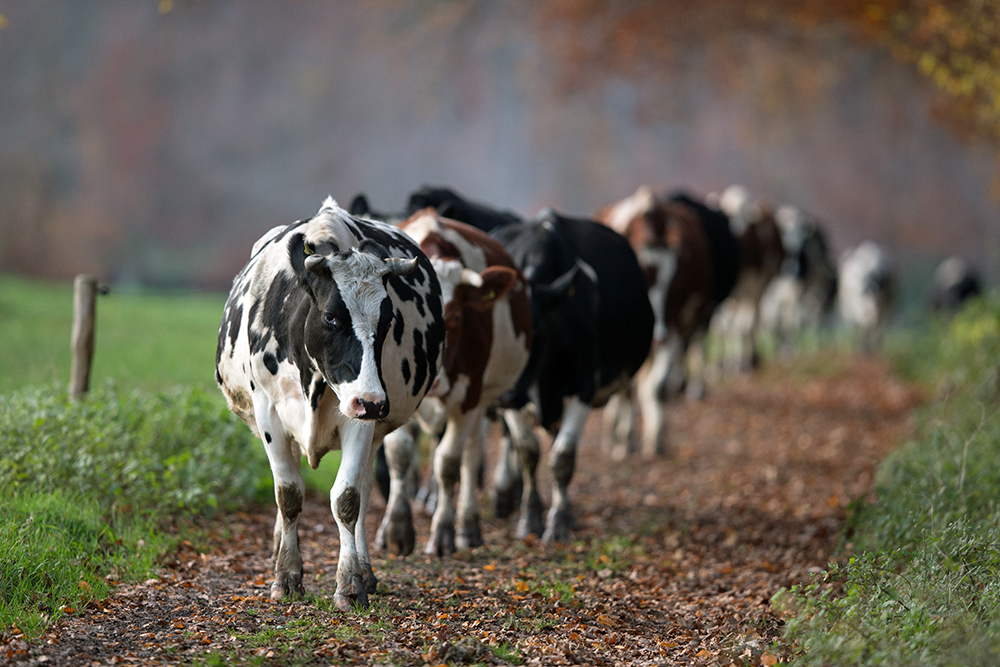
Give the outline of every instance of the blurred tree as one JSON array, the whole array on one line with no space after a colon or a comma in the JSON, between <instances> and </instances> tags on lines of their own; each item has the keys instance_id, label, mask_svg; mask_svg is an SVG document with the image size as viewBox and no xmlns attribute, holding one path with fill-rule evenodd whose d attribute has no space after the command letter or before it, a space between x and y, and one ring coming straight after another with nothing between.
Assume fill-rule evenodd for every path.
<instances>
[{"instance_id":1,"label":"blurred tree","mask_svg":"<svg viewBox=\"0 0 1000 667\"><path fill-rule=\"evenodd\" d=\"M929 77L952 101L944 110L957 129L975 136L988 136L994 141L1000 141L1000 3L995 0L908 0L885 22L885 35L896 57L914 63L921 73Z\"/></svg>"},{"instance_id":2,"label":"blurred tree","mask_svg":"<svg viewBox=\"0 0 1000 667\"><path fill-rule=\"evenodd\" d=\"M540 6L540 22L548 37L546 44L561 68L561 79L566 90L580 89L600 80L600 73L629 77L658 69L667 77L678 64L691 40L703 40L734 32L772 31L780 24L788 28L788 39L808 38L811 28L836 20L856 27L863 38L886 44L896 58L914 65L946 94L935 105L935 113L965 137L1000 141L1000 0L703 0L695 4L682 0L627 0L610 4L596 0L553 0Z\"/></svg>"}]
</instances>

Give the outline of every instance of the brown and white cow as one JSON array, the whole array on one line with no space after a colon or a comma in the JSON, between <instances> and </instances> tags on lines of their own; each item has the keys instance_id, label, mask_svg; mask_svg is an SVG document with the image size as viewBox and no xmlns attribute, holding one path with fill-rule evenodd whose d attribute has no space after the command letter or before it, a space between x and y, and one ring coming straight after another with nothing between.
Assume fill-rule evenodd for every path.
<instances>
[{"instance_id":1,"label":"brown and white cow","mask_svg":"<svg viewBox=\"0 0 1000 667\"><path fill-rule=\"evenodd\" d=\"M447 425L435 452L433 469L438 485L438 496L425 553L445 556L459 549L482 545L477 494L477 482L484 436L483 422L486 409L515 384L527 364L532 344L532 320L530 304L523 277L504 247L484 232L463 223L441 217L434 209L423 209L398 226L417 243L431 261L441 284L446 332L444 359L441 372L427 399L441 401L447 414ZM407 503L406 493L397 493L412 459L412 439L402 430L386 438L386 452L391 478L387 522L392 525L394 515L406 520L409 512L396 510L396 503ZM387 548L407 554L407 543L392 544L397 535L406 536L405 525L385 528ZM457 498L458 530L455 526L455 484L460 485Z\"/></svg>"},{"instance_id":2,"label":"brown and white cow","mask_svg":"<svg viewBox=\"0 0 1000 667\"><path fill-rule=\"evenodd\" d=\"M665 402L678 394L686 387L690 396L696 396L702 391L703 342L711 317L717 306L731 292L739 266L739 248L723 215L684 195L659 198L647 187L640 187L635 194L601 211L597 218L627 238L638 258L647 280L648 293L655 319L651 354L638 382L637 390L643 424L642 451L647 456L666 453Z\"/></svg>"},{"instance_id":3,"label":"brown and white cow","mask_svg":"<svg viewBox=\"0 0 1000 667\"><path fill-rule=\"evenodd\" d=\"M731 227L740 244L741 258L739 274L731 295L719 307L712 321L712 329L718 332L722 345L720 364L724 372L731 375L751 370L757 361L756 345L760 319L760 305L763 294L773 279L779 275L786 255L780 230L770 209L762 204L751 199L745 186L733 185L722 192L717 205L729 218Z\"/></svg>"}]
</instances>

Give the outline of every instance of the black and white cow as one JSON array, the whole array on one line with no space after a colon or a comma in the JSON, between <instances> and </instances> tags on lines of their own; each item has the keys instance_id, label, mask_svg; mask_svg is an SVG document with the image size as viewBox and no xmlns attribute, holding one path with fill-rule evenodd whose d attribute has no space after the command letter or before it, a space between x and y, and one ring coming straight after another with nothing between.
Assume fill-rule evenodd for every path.
<instances>
[{"instance_id":1,"label":"black and white cow","mask_svg":"<svg viewBox=\"0 0 1000 667\"><path fill-rule=\"evenodd\" d=\"M816 338L829 319L837 300L838 272L821 221L792 204L783 204L775 209L774 216L781 232L786 257L780 274L772 280L761 299L761 327L775 338L779 354L786 357L793 353L795 344L803 333Z\"/></svg>"},{"instance_id":2,"label":"black and white cow","mask_svg":"<svg viewBox=\"0 0 1000 667\"><path fill-rule=\"evenodd\" d=\"M547 208L531 221L497 227L491 232L504 246L529 280L534 338L527 366L513 389L503 398L505 419L519 447L537 447L537 441L528 434L531 428L520 409L533 400L542 427L556 434L548 458L554 481L552 504L544 526L543 540L567 541L573 521L567 490L575 467L576 450L591 408L603 406L613 394L626 387L649 353L654 317L646 292L645 279L628 241L612 230L592 220L567 218ZM542 532L541 506L535 481L539 451L519 451L524 480L519 534Z\"/></svg>"},{"instance_id":3,"label":"black and white cow","mask_svg":"<svg viewBox=\"0 0 1000 667\"><path fill-rule=\"evenodd\" d=\"M936 270L933 279L931 302L931 306L935 312L945 316L950 316L956 313L965 301L982 293L982 281L976 268L959 256L953 256L943 260Z\"/></svg>"},{"instance_id":4,"label":"black and white cow","mask_svg":"<svg viewBox=\"0 0 1000 667\"><path fill-rule=\"evenodd\" d=\"M875 352L880 341L882 331L893 304L895 283L894 268L888 253L878 244L872 241L865 241L855 248L844 252L840 260L838 279L838 308L844 322L860 336L862 348L867 353Z\"/></svg>"},{"instance_id":5,"label":"black and white cow","mask_svg":"<svg viewBox=\"0 0 1000 667\"><path fill-rule=\"evenodd\" d=\"M441 366L445 331L439 282L431 263L410 238L392 226L351 217L329 197L313 218L272 229L254 244L249 262L236 278L222 317L216 359L216 379L230 406L264 442L273 474L278 511L274 531L274 579L271 598L303 593L303 565L298 544L297 523L305 490L299 466L303 454L314 469L326 452L340 447L343 456L331 494L331 507L339 529L340 544L335 601L339 609L366 604L377 583L371 568L363 522L372 485L373 444L407 421L434 382Z\"/></svg>"}]
</instances>

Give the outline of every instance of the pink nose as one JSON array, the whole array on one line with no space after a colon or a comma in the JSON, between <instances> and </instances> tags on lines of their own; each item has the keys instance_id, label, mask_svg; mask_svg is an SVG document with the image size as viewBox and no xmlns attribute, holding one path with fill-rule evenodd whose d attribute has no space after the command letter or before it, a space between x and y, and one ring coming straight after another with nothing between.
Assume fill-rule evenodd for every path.
<instances>
[{"instance_id":1,"label":"pink nose","mask_svg":"<svg viewBox=\"0 0 1000 667\"><path fill-rule=\"evenodd\" d=\"M368 400L375 398L372 396L360 396L351 399L349 406L349 416L359 419L373 420L385 418L389 410L388 400Z\"/></svg>"}]
</instances>

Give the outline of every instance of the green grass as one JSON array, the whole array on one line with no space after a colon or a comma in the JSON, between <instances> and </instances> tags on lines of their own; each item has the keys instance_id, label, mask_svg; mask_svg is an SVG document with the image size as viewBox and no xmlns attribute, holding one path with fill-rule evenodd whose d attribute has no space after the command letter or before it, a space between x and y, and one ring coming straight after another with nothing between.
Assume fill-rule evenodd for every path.
<instances>
[{"instance_id":1,"label":"green grass","mask_svg":"<svg viewBox=\"0 0 1000 667\"><path fill-rule=\"evenodd\" d=\"M229 413L214 383L214 349L225 296L197 294L181 296L112 293L98 298L95 354L89 395L81 402L70 401L65 391L69 380L73 285L0 277L0 444L0 637L15 627L29 638L36 637L67 608L81 609L90 601L108 594L105 576L126 580L148 577L156 557L180 537L166 523L178 517L202 515L245 505L248 500L272 497L270 477L263 449L245 425Z\"/></svg>"},{"instance_id":2,"label":"green grass","mask_svg":"<svg viewBox=\"0 0 1000 667\"><path fill-rule=\"evenodd\" d=\"M170 295L151 293L121 293L112 288L109 294L98 296L95 331L95 351L91 377L91 391L98 391L110 381L116 386L153 392L173 389L179 386L204 388L207 400L225 406L224 398L215 386L214 367L218 328L226 297L225 293ZM73 287L71 283L39 282L11 276L0 276L0 366L0 395L26 387L68 387L71 361L70 343L73 315ZM315 472L304 464L303 473L310 488L325 492L332 487L339 466L340 452L335 451L326 455Z\"/></svg>"},{"instance_id":3,"label":"green grass","mask_svg":"<svg viewBox=\"0 0 1000 667\"><path fill-rule=\"evenodd\" d=\"M995 294L969 304L953 321L933 321L925 330L905 332L892 343L889 353L903 376L924 383L937 398L920 413L917 435L882 462L876 477L877 502L866 506L859 503L844 538L853 548L852 557L835 564L815 583L779 593L774 602L790 614L786 635L802 652L795 665L1000 665L1000 465L1000 399L996 368L1000 357L1000 298Z\"/></svg>"},{"instance_id":4,"label":"green grass","mask_svg":"<svg viewBox=\"0 0 1000 667\"><path fill-rule=\"evenodd\" d=\"M14 625L28 637L36 637L66 606L75 608L109 594L103 576L132 581L147 577L164 549L181 538L170 521L243 506L250 500L271 495L268 465L261 446L240 421L199 389L180 388L154 395L136 390L125 393L107 385L80 403L55 390L27 389L0 395L0 487L5 491L0 507L0 637Z\"/></svg>"},{"instance_id":5,"label":"green grass","mask_svg":"<svg viewBox=\"0 0 1000 667\"><path fill-rule=\"evenodd\" d=\"M225 300L224 294L191 294L180 296L120 293L112 289L108 295L98 296L96 311L95 349L90 386L101 386L108 378L122 386L158 390L176 385L214 387L214 358L218 329ZM73 317L73 288L71 283L41 283L3 275L0 279L0 349L0 394L23 386L68 385L71 359L70 343Z\"/></svg>"},{"instance_id":6,"label":"green grass","mask_svg":"<svg viewBox=\"0 0 1000 667\"><path fill-rule=\"evenodd\" d=\"M0 506L0 632L13 626L29 637L36 637L52 622L64 614L82 613L90 602L107 596L110 588L109 580L142 579L154 573L156 557L169 545L169 539L146 522L137 520L121 524L117 534L104 519L96 502L83 496L54 491L46 493L24 491L12 493Z\"/></svg>"}]
</instances>

